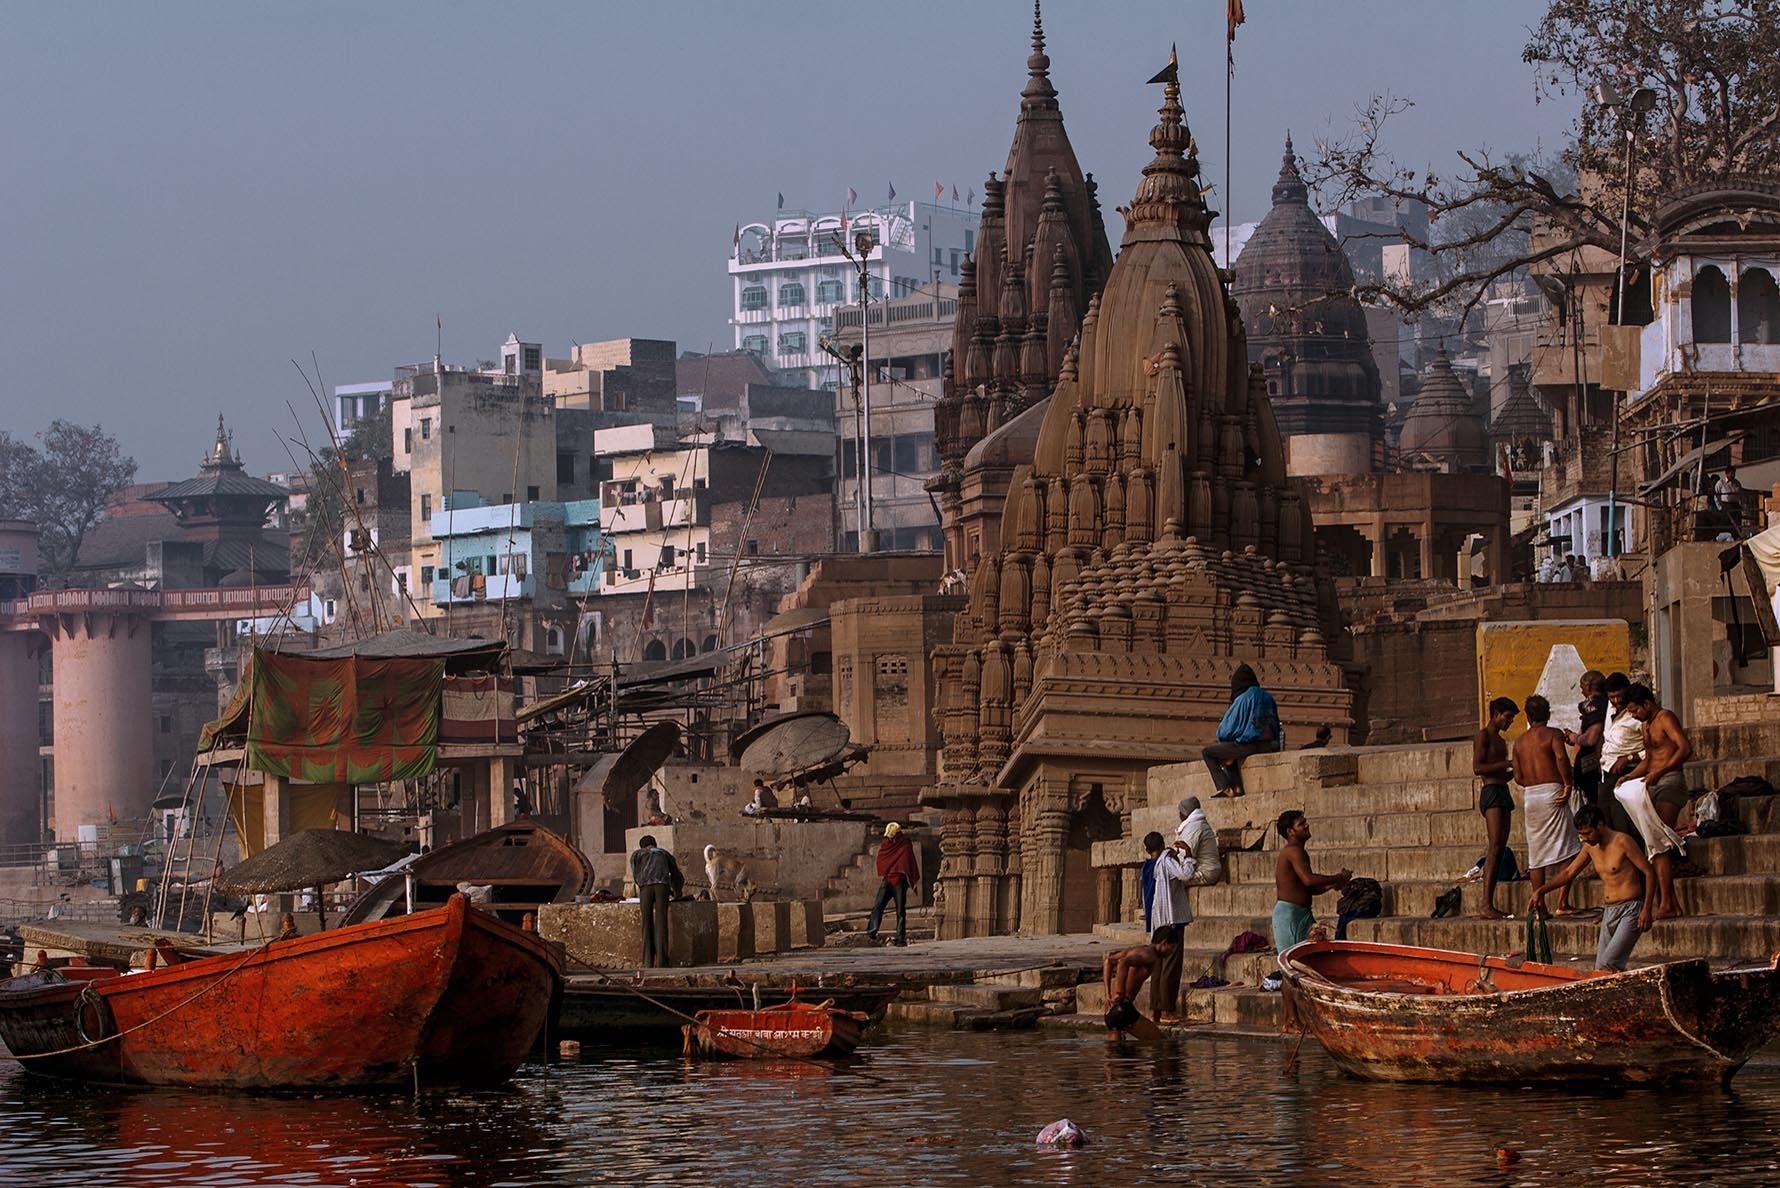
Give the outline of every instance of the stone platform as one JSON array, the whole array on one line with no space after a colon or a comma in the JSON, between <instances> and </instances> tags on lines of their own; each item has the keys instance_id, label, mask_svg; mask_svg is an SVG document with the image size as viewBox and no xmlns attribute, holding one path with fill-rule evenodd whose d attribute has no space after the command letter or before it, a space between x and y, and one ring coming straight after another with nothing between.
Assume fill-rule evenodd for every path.
<instances>
[{"instance_id":1,"label":"stone platform","mask_svg":"<svg viewBox=\"0 0 1780 1188\"><path fill-rule=\"evenodd\" d=\"M697 967L822 946L826 937L820 901L812 900L721 903L705 900L685 900L670 904L669 921L670 966ZM571 965L592 969L638 969L641 965L641 907L636 901L545 904L538 913L539 935L562 944Z\"/></svg>"},{"instance_id":2,"label":"stone platform","mask_svg":"<svg viewBox=\"0 0 1780 1188\"><path fill-rule=\"evenodd\" d=\"M1252 757L1244 764L1245 797L1216 799L1203 763L1172 765L1150 771L1147 806L1133 812L1127 837L1095 845L1094 862L1114 884L1123 923L1097 925L1096 932L1122 944L1142 939L1137 867L1143 857L1138 839L1151 829L1169 834L1178 822L1176 803L1182 795L1198 795L1209 819L1227 839L1261 840L1261 850L1225 852L1226 881L1188 892L1196 919L1186 928L1183 986L1209 974L1229 981L1223 989L1184 991L1179 1009L1185 1018L1235 1030L1276 1030L1280 1013L1278 994L1259 990L1258 981L1275 966L1271 951L1221 959L1234 936L1251 930L1269 938L1278 839L1272 823L1286 808L1305 810L1313 833L1308 844L1314 869L1324 873L1345 867L1381 882L1384 914L1349 924L1349 938L1504 954L1523 949L1530 885L1524 880L1498 886L1498 906L1520 918L1501 921L1480 920L1481 883L1459 881L1483 854L1485 840L1467 743L1297 751ZM1780 946L1780 810L1772 797L1744 798L1737 811L1749 834L1691 841L1688 855L1707 873L1675 883L1684 918L1660 922L1638 944L1633 964L1700 957L1721 965L1766 962ZM1716 788L1741 775L1761 775L1780 785L1780 712L1765 702L1741 707L1740 721L1723 712L1690 731L1695 757L1685 768L1688 785ZM1596 948L1598 916L1548 921L1554 959L1589 966ZM1461 915L1431 920L1435 897L1455 885L1461 886ZM1572 904L1583 909L1601 905L1599 882L1589 877L1573 887ZM1514 813L1510 842L1523 869L1526 855L1521 812ZM1316 898L1316 916L1334 929L1335 892ZM1097 1002L1098 986L1081 988L1078 1010L1091 1013Z\"/></svg>"}]
</instances>

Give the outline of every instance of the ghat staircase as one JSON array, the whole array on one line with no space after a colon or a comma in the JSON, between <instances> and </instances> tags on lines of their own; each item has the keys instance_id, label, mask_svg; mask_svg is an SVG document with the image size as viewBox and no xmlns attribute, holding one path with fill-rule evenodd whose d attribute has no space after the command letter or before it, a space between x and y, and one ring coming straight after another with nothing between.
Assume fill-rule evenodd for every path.
<instances>
[{"instance_id":1,"label":"ghat staircase","mask_svg":"<svg viewBox=\"0 0 1780 1188\"><path fill-rule=\"evenodd\" d=\"M1122 923L1097 925L1096 932L1136 944L1143 937L1137 876L1142 836L1152 829L1169 834L1178 822L1178 798L1196 794L1225 843L1225 881L1188 892L1195 918L1185 932L1183 988L1206 975L1228 981L1223 988L1182 990L1184 1019L1236 1029L1278 1030L1280 995L1259 988L1260 978L1277 966L1270 946L1270 913L1276 898L1273 875L1280 840L1272 826L1280 811L1302 808L1311 824L1310 858L1318 873L1346 868L1378 880L1384 893L1380 917L1350 922L1348 938L1500 954L1523 950L1530 885L1524 880L1498 885L1498 904L1512 919L1481 920L1482 883L1460 881L1484 853L1485 836L1471 773L1471 745L1466 743L1298 751L1252 757L1242 767L1247 796L1215 800L1209 774L1199 762L1155 768L1149 774L1147 807L1133 811L1129 836L1095 846L1094 863L1119 879ZM1749 834L1690 840L1687 855L1706 873L1675 881L1683 918L1660 922L1637 943L1633 965L1700 956L1720 965L1767 961L1780 947L1780 809L1767 797L1742 797L1736 810ZM1684 770L1689 785L1715 789L1742 775L1760 775L1780 787L1780 699L1760 695L1701 700L1689 732L1695 754ZM1599 916L1548 921L1554 961L1591 965L1598 937ZM1267 950L1223 958L1225 948L1244 930L1269 938ZM1462 906L1458 916L1430 919L1436 897L1457 884ZM1572 887L1573 906L1599 908L1600 883L1588 877ZM1523 870L1526 853L1518 786L1510 843ZM1337 892L1316 897L1315 914L1334 931ZM1078 1012L1103 1011L1098 985L1083 985L1078 996ZM1231 850L1227 843L1251 844L1259 837L1259 851Z\"/></svg>"}]
</instances>

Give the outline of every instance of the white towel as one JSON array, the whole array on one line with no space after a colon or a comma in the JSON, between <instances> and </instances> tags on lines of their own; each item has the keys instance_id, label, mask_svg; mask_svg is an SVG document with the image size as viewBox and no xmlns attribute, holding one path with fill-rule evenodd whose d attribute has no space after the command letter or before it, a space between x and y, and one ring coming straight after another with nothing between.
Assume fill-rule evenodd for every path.
<instances>
[{"instance_id":1,"label":"white towel","mask_svg":"<svg viewBox=\"0 0 1780 1188\"><path fill-rule=\"evenodd\" d=\"M1529 868L1536 869L1568 861L1580 853L1581 843L1568 802L1559 803L1557 799L1562 792L1562 785L1556 782L1524 787L1524 818Z\"/></svg>"},{"instance_id":2,"label":"white towel","mask_svg":"<svg viewBox=\"0 0 1780 1188\"><path fill-rule=\"evenodd\" d=\"M1643 778L1621 781L1614 789L1614 796L1626 810L1645 841L1649 858L1654 859L1657 855L1670 851L1681 851L1683 844L1681 837L1661 819L1654 807Z\"/></svg>"}]
</instances>

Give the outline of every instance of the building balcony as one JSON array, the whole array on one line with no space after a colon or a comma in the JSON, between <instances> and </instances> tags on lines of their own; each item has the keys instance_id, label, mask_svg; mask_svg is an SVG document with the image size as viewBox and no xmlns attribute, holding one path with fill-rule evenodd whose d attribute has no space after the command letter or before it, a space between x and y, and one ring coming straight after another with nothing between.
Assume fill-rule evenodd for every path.
<instances>
[{"instance_id":1,"label":"building balcony","mask_svg":"<svg viewBox=\"0 0 1780 1188\"><path fill-rule=\"evenodd\" d=\"M1605 495L1613 486L1613 454L1610 434L1604 430L1553 444L1550 464L1542 467L1540 473L1540 498L1542 507L1549 511L1584 495ZM1632 472L1631 456L1627 454L1620 459L1619 488L1622 494L1630 495L1636 477Z\"/></svg>"}]
</instances>

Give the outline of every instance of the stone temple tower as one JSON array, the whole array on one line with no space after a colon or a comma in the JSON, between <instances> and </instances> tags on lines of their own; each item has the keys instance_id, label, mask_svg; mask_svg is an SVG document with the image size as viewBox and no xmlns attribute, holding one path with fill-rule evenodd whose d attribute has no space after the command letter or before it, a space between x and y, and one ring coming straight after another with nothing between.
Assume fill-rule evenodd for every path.
<instances>
[{"instance_id":1,"label":"stone temple tower","mask_svg":"<svg viewBox=\"0 0 1780 1188\"><path fill-rule=\"evenodd\" d=\"M1036 6L1028 73L1004 174L987 178L976 252L964 265L944 393L935 408L935 436L942 470L929 485L940 505L949 568L969 570L976 558L993 549L1010 471L1004 459L975 451L987 436L1036 407L1049 395L1083 316L1111 270L1112 258L1092 176L1083 173L1065 130L1056 91L1050 78L1041 17ZM1003 446L1028 461L1038 422L1034 417Z\"/></svg>"},{"instance_id":2,"label":"stone temple tower","mask_svg":"<svg viewBox=\"0 0 1780 1188\"><path fill-rule=\"evenodd\" d=\"M1142 804L1148 767L1193 758L1214 736L1236 665L1247 661L1278 699L1288 734L1351 718L1351 696L1330 650L1336 619L1332 587L1311 569L1311 524L1300 492L1286 474L1280 436L1259 369L1250 367L1242 321L1211 256L1199 169L1172 76L1150 142L1154 151L1129 209L1119 255L1064 355L1055 386L1027 458L1012 469L997 545L976 564L952 643L934 654L942 720L944 781L923 795L941 810L945 935L1087 931L1105 911L1089 855L1094 842L1120 837L1130 809ZM978 447L990 451L1023 417L992 432Z\"/></svg>"}]
</instances>

